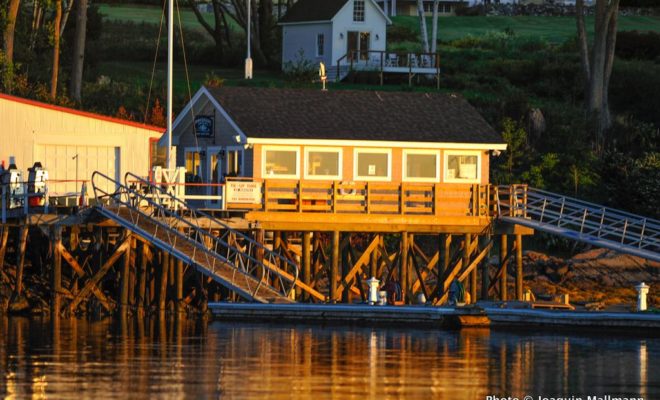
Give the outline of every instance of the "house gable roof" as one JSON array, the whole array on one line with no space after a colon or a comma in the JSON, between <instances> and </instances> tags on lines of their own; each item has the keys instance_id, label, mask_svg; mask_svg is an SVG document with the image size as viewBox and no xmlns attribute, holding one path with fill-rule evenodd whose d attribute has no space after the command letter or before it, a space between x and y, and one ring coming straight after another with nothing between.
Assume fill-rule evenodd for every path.
<instances>
[{"instance_id":1,"label":"house gable roof","mask_svg":"<svg viewBox=\"0 0 660 400\"><path fill-rule=\"evenodd\" d=\"M248 139L311 140L327 140L436 143L489 144L501 145L504 141L473 107L460 95L433 93L358 91L346 90L323 91L308 89L281 89L265 88L226 87L204 89Z\"/></svg>"},{"instance_id":2,"label":"house gable roof","mask_svg":"<svg viewBox=\"0 0 660 400\"><path fill-rule=\"evenodd\" d=\"M287 12L285 16L281 18L280 23L296 23L303 22L326 21L330 21L340 10L347 2L349 0L298 0Z\"/></svg>"},{"instance_id":3,"label":"house gable roof","mask_svg":"<svg viewBox=\"0 0 660 400\"><path fill-rule=\"evenodd\" d=\"M295 24L300 23L323 22L331 21L350 0L299 0L288 10L285 16L280 19L279 24ZM372 2L373 5L379 12L386 21L387 24L391 24L391 20L385 14L380 6L373 0L365 0Z\"/></svg>"},{"instance_id":4,"label":"house gable roof","mask_svg":"<svg viewBox=\"0 0 660 400\"><path fill-rule=\"evenodd\" d=\"M74 109L41 102L33 100L0 93L0 99L28 105L40 108L52 110L94 119L142 129L161 133L165 132L165 128L155 126L121 119Z\"/></svg>"}]
</instances>

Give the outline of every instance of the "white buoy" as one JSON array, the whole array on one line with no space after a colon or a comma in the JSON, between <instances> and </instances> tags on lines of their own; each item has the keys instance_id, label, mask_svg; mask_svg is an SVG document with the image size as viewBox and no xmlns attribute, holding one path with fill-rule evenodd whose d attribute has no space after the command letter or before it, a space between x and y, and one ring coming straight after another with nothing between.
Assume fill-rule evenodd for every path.
<instances>
[{"instance_id":1,"label":"white buoy","mask_svg":"<svg viewBox=\"0 0 660 400\"><path fill-rule=\"evenodd\" d=\"M378 293L380 281L374 277L371 277L370 279L366 281L368 285L369 288L368 297L369 304L373 305L377 303L378 301Z\"/></svg>"},{"instance_id":2,"label":"white buoy","mask_svg":"<svg viewBox=\"0 0 660 400\"><path fill-rule=\"evenodd\" d=\"M643 282L641 283L635 287L638 292L638 298L637 311L646 311L647 309L647 295L651 286L647 285Z\"/></svg>"}]
</instances>

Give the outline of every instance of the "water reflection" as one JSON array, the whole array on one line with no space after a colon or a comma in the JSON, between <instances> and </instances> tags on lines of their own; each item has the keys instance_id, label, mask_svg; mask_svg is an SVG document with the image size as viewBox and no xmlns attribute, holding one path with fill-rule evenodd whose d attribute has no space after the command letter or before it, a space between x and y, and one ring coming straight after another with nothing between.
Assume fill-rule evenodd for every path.
<instances>
[{"instance_id":1,"label":"water reflection","mask_svg":"<svg viewBox=\"0 0 660 400\"><path fill-rule=\"evenodd\" d=\"M178 398L238 397L243 398L422 398L483 398L487 395L522 397L526 394L552 396L635 395L656 399L660 394L660 374L653 374L660 366L660 343L655 339L500 332L486 330L442 331L305 326L285 326L213 323L172 319L124 319L95 322L72 320L53 321L0 317L0 396L8 398L145 398L149 397Z\"/></svg>"}]
</instances>

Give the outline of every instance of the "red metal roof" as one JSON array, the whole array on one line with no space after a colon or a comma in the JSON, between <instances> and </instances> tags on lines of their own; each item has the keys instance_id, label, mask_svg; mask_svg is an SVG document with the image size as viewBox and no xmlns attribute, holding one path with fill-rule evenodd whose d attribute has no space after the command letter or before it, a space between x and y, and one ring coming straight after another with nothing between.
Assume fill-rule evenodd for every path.
<instances>
[{"instance_id":1,"label":"red metal roof","mask_svg":"<svg viewBox=\"0 0 660 400\"><path fill-rule=\"evenodd\" d=\"M163 133L165 132L165 128L140 123L102 115L83 111L65 107L54 105L33 100L14 96L2 93L0 93L0 99L3 99L33 106L46 109L63 112L71 114L95 119L143 129Z\"/></svg>"}]
</instances>

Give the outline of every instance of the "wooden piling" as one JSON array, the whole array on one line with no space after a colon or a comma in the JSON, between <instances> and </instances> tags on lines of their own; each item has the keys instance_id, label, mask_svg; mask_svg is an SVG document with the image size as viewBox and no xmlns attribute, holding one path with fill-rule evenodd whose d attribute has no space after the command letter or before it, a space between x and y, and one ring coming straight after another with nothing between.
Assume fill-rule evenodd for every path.
<instances>
[{"instance_id":1,"label":"wooden piling","mask_svg":"<svg viewBox=\"0 0 660 400\"><path fill-rule=\"evenodd\" d=\"M439 234L439 242L440 262L438 262L438 277L441 278L446 274L450 264L451 260L451 250L452 234Z\"/></svg>"},{"instance_id":2,"label":"wooden piling","mask_svg":"<svg viewBox=\"0 0 660 400\"><path fill-rule=\"evenodd\" d=\"M336 302L337 286L337 274L339 266L339 249L340 235L339 231L333 231L332 244L332 252L331 265L329 273L329 297L331 302Z\"/></svg>"},{"instance_id":3,"label":"wooden piling","mask_svg":"<svg viewBox=\"0 0 660 400\"><path fill-rule=\"evenodd\" d=\"M0 238L0 271L1 273L4 268L4 261L7 247L7 243L10 229L10 227L6 225L2 225L1 229Z\"/></svg>"},{"instance_id":4,"label":"wooden piling","mask_svg":"<svg viewBox=\"0 0 660 400\"><path fill-rule=\"evenodd\" d=\"M505 302L508 298L507 293L507 273L508 241L507 234L501 235L500 248L500 267L501 271L500 278L500 299Z\"/></svg>"},{"instance_id":5,"label":"wooden piling","mask_svg":"<svg viewBox=\"0 0 660 400\"><path fill-rule=\"evenodd\" d=\"M349 264L349 255L351 243L350 240L350 233L346 233L342 241L343 245L341 249L341 281L343 282L347 281L347 277L351 267ZM350 303L350 290L342 290L341 294L342 296L341 302L345 303Z\"/></svg>"},{"instance_id":6,"label":"wooden piling","mask_svg":"<svg viewBox=\"0 0 660 400\"><path fill-rule=\"evenodd\" d=\"M523 299L523 271L522 248L522 235L516 234L515 240L516 256L516 283L515 287L516 297L517 300L522 301Z\"/></svg>"},{"instance_id":7,"label":"wooden piling","mask_svg":"<svg viewBox=\"0 0 660 400\"><path fill-rule=\"evenodd\" d=\"M52 305L51 303L52 310L51 315L55 318L59 317L61 308L62 270L62 258L60 249L62 248L62 226L56 225L52 232L52 238L54 242L53 251L52 287Z\"/></svg>"},{"instance_id":8,"label":"wooden piling","mask_svg":"<svg viewBox=\"0 0 660 400\"><path fill-rule=\"evenodd\" d=\"M29 229L25 220L19 231L19 245L17 255L17 263L16 282L14 290L14 294L13 298L16 299L22 294L23 284L24 265L25 259L25 254L27 238Z\"/></svg>"},{"instance_id":9,"label":"wooden piling","mask_svg":"<svg viewBox=\"0 0 660 400\"><path fill-rule=\"evenodd\" d=\"M465 234L463 239L462 260L462 265L464 269L470 264L470 260L471 234ZM469 286L470 301L475 303L476 299L476 284L473 284L472 278L472 274L471 272L469 282L468 286Z\"/></svg>"},{"instance_id":10,"label":"wooden piling","mask_svg":"<svg viewBox=\"0 0 660 400\"><path fill-rule=\"evenodd\" d=\"M311 232L302 232L302 276L303 282L308 286L311 282ZM310 297L307 293L303 293L303 301L309 301Z\"/></svg>"},{"instance_id":11,"label":"wooden piling","mask_svg":"<svg viewBox=\"0 0 660 400\"><path fill-rule=\"evenodd\" d=\"M371 254L370 263L370 277L374 278L379 279L378 274L379 248L378 245L372 252ZM378 243L380 242L379 235L375 235L374 241L375 239Z\"/></svg>"},{"instance_id":12,"label":"wooden piling","mask_svg":"<svg viewBox=\"0 0 660 400\"><path fill-rule=\"evenodd\" d=\"M183 298L184 298L183 294L184 272L184 265L182 260L177 259L176 264L176 272L175 276L176 282L176 307L177 313L183 313L184 309L183 305Z\"/></svg>"},{"instance_id":13,"label":"wooden piling","mask_svg":"<svg viewBox=\"0 0 660 400\"><path fill-rule=\"evenodd\" d=\"M166 301L168 278L168 273L170 261L170 254L164 251L161 263L160 284L159 288L159 292L158 307L159 311L164 311L166 308Z\"/></svg>"},{"instance_id":14,"label":"wooden piling","mask_svg":"<svg viewBox=\"0 0 660 400\"><path fill-rule=\"evenodd\" d=\"M134 238L129 236L129 243L124 253L123 258L121 277L120 305L121 307L120 309L122 313L127 313L129 305L129 290L130 268L130 260L132 245Z\"/></svg>"},{"instance_id":15,"label":"wooden piling","mask_svg":"<svg viewBox=\"0 0 660 400\"><path fill-rule=\"evenodd\" d=\"M408 283L409 277L409 239L408 232L402 232L401 235L400 252L399 275L399 280L402 292L402 300L406 303L408 303L409 287Z\"/></svg>"},{"instance_id":16,"label":"wooden piling","mask_svg":"<svg viewBox=\"0 0 660 400\"><path fill-rule=\"evenodd\" d=\"M140 248L140 261L139 274L138 293L136 302L137 304L137 313L139 318L143 317L144 315L145 302L147 301L146 294L146 284L147 282L149 246L146 242L142 242Z\"/></svg>"},{"instance_id":17,"label":"wooden piling","mask_svg":"<svg viewBox=\"0 0 660 400\"><path fill-rule=\"evenodd\" d=\"M489 265L488 254L481 262L481 273L482 279L481 284L481 300L489 300L490 275L489 274ZM481 249L485 247L490 241L490 235L488 234L479 237L480 244L479 248Z\"/></svg>"}]
</instances>

